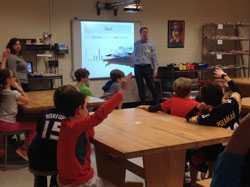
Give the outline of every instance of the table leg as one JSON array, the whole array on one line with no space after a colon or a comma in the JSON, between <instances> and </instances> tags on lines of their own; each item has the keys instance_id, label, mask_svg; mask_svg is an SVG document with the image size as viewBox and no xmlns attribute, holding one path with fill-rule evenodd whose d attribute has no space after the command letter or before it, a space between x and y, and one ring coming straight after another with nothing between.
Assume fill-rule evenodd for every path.
<instances>
[{"instance_id":1,"label":"table leg","mask_svg":"<svg viewBox=\"0 0 250 187\"><path fill-rule=\"evenodd\" d=\"M143 187L143 183L137 182L127 182L122 186L119 187Z\"/></svg>"},{"instance_id":2,"label":"table leg","mask_svg":"<svg viewBox=\"0 0 250 187\"><path fill-rule=\"evenodd\" d=\"M145 179L146 187L183 187L184 178L185 162L185 153L187 153L183 150L169 150L171 151L167 151L159 153L154 154L144 155L143 160L144 165Z\"/></svg>"},{"instance_id":3,"label":"table leg","mask_svg":"<svg viewBox=\"0 0 250 187\"><path fill-rule=\"evenodd\" d=\"M96 146L96 155L97 167L98 175L102 178L110 182L119 187L121 187L125 185L125 180L126 170L123 164L122 163L124 162L122 158L117 158L100 149Z\"/></svg>"},{"instance_id":4,"label":"table leg","mask_svg":"<svg viewBox=\"0 0 250 187\"><path fill-rule=\"evenodd\" d=\"M4 147L5 152L4 155L5 153L4 160L4 170L8 169L7 168L8 156L8 137L6 134L4 137L4 145L5 149Z\"/></svg>"}]
</instances>

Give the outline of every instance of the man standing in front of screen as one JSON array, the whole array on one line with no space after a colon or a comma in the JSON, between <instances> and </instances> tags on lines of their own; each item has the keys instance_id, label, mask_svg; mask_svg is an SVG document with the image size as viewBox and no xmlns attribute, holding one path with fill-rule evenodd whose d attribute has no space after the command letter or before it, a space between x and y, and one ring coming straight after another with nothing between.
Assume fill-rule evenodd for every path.
<instances>
[{"instance_id":1,"label":"man standing in front of screen","mask_svg":"<svg viewBox=\"0 0 250 187\"><path fill-rule=\"evenodd\" d=\"M148 41L148 35L149 29L146 27L141 27L140 30L140 35L141 39L135 42L134 47L134 57L133 61L134 67L135 76L137 84L139 95L140 98L142 103L144 104L146 99L145 90L145 86L144 81L145 81L151 93L154 100L154 102L158 103L159 98L157 92L155 88L154 79L155 74L156 76L158 65L156 53L156 50L152 43Z\"/></svg>"},{"instance_id":2,"label":"man standing in front of screen","mask_svg":"<svg viewBox=\"0 0 250 187\"><path fill-rule=\"evenodd\" d=\"M108 59L106 59L107 65L112 64L116 64L130 66L134 67L135 76L139 94L140 99L142 104L145 104L146 98L146 94L145 85L144 81L145 81L152 95L155 104L159 104L159 100L157 92L155 88L154 77L156 75L158 66L157 58L156 54L156 50L152 43L148 41L148 35L149 29L146 27L141 27L140 30L140 37L142 38L134 43L134 51L132 55L131 56L119 57L112 58Z\"/></svg>"}]
</instances>

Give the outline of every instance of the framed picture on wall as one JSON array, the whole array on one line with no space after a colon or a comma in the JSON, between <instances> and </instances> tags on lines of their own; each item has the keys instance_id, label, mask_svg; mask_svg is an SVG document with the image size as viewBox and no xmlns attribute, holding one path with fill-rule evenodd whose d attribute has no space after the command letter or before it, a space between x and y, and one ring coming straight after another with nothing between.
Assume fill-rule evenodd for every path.
<instances>
[{"instance_id":1,"label":"framed picture on wall","mask_svg":"<svg viewBox=\"0 0 250 187\"><path fill-rule=\"evenodd\" d=\"M185 34L185 21L183 20L169 20L168 23L168 48L184 48Z\"/></svg>"}]
</instances>

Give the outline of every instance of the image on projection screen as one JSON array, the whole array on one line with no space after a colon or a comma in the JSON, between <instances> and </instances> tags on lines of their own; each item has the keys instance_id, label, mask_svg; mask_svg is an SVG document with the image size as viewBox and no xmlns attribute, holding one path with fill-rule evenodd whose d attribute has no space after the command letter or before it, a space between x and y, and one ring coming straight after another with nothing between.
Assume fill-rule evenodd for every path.
<instances>
[{"instance_id":1,"label":"image on projection screen","mask_svg":"<svg viewBox=\"0 0 250 187\"><path fill-rule=\"evenodd\" d=\"M81 29L82 63L82 67L88 69L90 73L90 78L102 78L109 77L110 71L114 69L119 69L123 71L126 75L134 71L132 67L119 64L109 64L106 60L110 58L115 57L113 58L125 57L132 54L134 49L134 37L135 39L134 31L135 23L129 22L115 22L93 21L81 21Z\"/></svg>"}]
</instances>

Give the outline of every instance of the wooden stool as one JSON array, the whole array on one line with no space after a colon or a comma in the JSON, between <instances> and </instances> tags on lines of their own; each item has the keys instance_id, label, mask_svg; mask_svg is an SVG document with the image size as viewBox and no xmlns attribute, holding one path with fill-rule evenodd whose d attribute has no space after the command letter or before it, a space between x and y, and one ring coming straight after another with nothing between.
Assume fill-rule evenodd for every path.
<instances>
[{"instance_id":1,"label":"wooden stool","mask_svg":"<svg viewBox=\"0 0 250 187\"><path fill-rule=\"evenodd\" d=\"M205 179L207 180L202 180L197 182L197 185L200 187L210 187L211 183L211 180L213 179Z\"/></svg>"},{"instance_id":2,"label":"wooden stool","mask_svg":"<svg viewBox=\"0 0 250 187\"><path fill-rule=\"evenodd\" d=\"M11 136L15 135L19 135L25 132L24 130L20 130L16 131L0 131L0 136L3 136L4 140L4 156L3 169L5 170L7 169L8 161L8 137Z\"/></svg>"}]
</instances>

